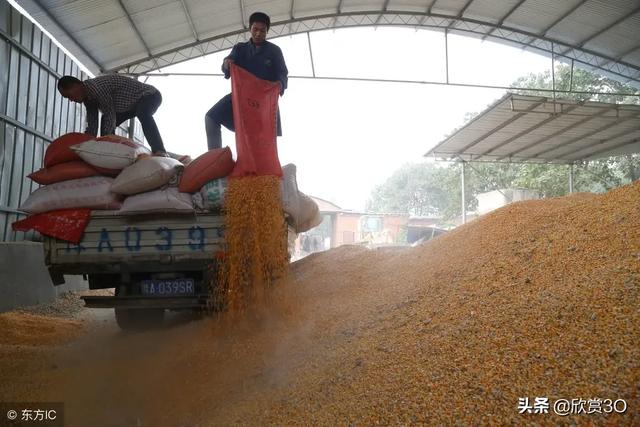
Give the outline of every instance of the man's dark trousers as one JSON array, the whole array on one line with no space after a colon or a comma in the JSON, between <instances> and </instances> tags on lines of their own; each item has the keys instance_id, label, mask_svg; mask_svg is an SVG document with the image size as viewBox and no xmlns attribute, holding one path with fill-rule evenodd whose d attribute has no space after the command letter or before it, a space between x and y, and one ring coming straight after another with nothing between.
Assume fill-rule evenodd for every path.
<instances>
[{"instance_id":1,"label":"man's dark trousers","mask_svg":"<svg viewBox=\"0 0 640 427\"><path fill-rule=\"evenodd\" d=\"M165 150L159 131L153 116L162 102L162 96L158 90L152 94L143 96L136 105L134 110L116 114L116 126L136 116L141 124L145 137L153 152L164 152Z\"/></svg>"}]
</instances>

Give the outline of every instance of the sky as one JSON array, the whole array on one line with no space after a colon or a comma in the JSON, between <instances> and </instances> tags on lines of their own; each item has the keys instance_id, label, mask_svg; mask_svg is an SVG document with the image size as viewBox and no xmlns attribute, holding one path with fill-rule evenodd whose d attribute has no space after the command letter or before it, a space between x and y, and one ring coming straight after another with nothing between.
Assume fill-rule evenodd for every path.
<instances>
[{"instance_id":1,"label":"sky","mask_svg":"<svg viewBox=\"0 0 640 427\"><path fill-rule=\"evenodd\" d=\"M479 112L504 94L505 90L421 84L323 80L291 78L287 90L279 102L284 136L277 138L281 164L293 163L297 165L299 188L305 193L329 200L346 209L363 210L373 188L382 183L403 164L423 161L425 153L463 122L466 112ZM445 80L444 35L442 31L389 27L365 27L323 31L310 33L316 75L323 76L439 81ZM157 87L163 95L163 103L155 116L168 151L198 156L207 150L204 115L220 98L230 92L230 81L218 76L164 76L149 78L147 82ZM516 48L474 38L449 34L449 82L507 86L520 76L550 70L551 59ZM306 34L269 39L283 50L290 76L310 76L312 71ZM228 50L164 68L161 72L219 73L222 60ZM234 134L223 129L223 145L229 145L235 153Z\"/></svg>"}]
</instances>

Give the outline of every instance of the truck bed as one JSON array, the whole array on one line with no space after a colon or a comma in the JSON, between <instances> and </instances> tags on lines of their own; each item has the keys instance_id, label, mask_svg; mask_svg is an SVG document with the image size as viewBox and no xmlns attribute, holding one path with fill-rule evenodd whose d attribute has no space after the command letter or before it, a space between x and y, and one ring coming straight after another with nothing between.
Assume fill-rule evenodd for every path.
<instances>
[{"instance_id":1,"label":"truck bed","mask_svg":"<svg viewBox=\"0 0 640 427\"><path fill-rule=\"evenodd\" d=\"M81 241L77 245L49 237L44 238L45 260L54 284L64 283L63 275L82 274L88 278L90 289L115 288L115 296L83 296L87 307L114 308L118 323L124 330L149 316L151 321L165 309L177 310L192 309L201 310L206 306L210 293L209 287L217 271L217 260L224 247L224 216L219 212L205 212L190 214L159 214L132 216L119 215L116 211L93 211ZM295 238L295 232L289 226L287 236L282 237L291 243Z\"/></svg>"},{"instance_id":2,"label":"truck bed","mask_svg":"<svg viewBox=\"0 0 640 427\"><path fill-rule=\"evenodd\" d=\"M109 274L187 270L201 270L208 261L212 261L215 254L222 250L224 226L224 217L218 212L173 215L161 214L130 216L117 215L117 211L93 211L88 225L81 241L78 245L52 238L45 238L45 260L53 276L65 274Z\"/></svg>"}]
</instances>

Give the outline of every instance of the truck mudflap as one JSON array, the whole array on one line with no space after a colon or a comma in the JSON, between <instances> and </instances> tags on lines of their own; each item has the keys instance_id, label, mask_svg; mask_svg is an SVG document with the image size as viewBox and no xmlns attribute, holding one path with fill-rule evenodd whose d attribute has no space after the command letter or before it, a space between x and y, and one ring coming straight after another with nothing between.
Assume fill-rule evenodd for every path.
<instances>
[{"instance_id":1,"label":"truck mudflap","mask_svg":"<svg viewBox=\"0 0 640 427\"><path fill-rule=\"evenodd\" d=\"M152 297L141 295L109 296L83 296L82 298L88 308L116 308L139 309L168 309L172 310L191 309L204 309L207 304L208 294L200 294L202 295L180 296Z\"/></svg>"}]
</instances>

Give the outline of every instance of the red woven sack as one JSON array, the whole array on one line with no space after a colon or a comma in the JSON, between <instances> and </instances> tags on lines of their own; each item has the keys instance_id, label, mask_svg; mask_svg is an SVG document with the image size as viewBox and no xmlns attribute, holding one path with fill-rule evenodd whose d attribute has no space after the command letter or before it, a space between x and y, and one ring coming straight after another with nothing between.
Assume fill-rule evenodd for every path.
<instances>
[{"instance_id":1,"label":"red woven sack","mask_svg":"<svg viewBox=\"0 0 640 427\"><path fill-rule=\"evenodd\" d=\"M231 64L232 88L232 100L237 152L236 165L230 177L271 175L281 177L282 171L278 156L276 140L276 121L277 107L280 88L278 83L260 79L240 67Z\"/></svg>"},{"instance_id":2,"label":"red woven sack","mask_svg":"<svg viewBox=\"0 0 640 427\"><path fill-rule=\"evenodd\" d=\"M95 137L91 135L82 133L68 133L56 139L50 144L46 150L44 158L44 166L49 167L58 164L76 160L80 160L80 158L74 151L69 148L72 146L90 140L95 139Z\"/></svg>"}]
</instances>

